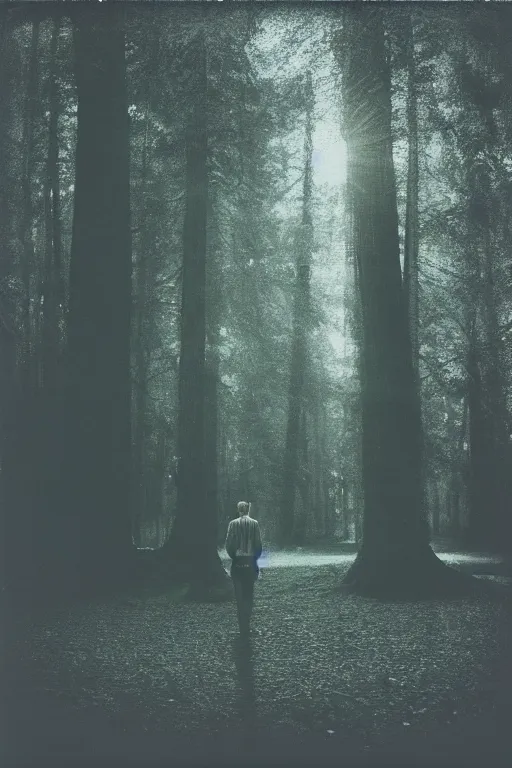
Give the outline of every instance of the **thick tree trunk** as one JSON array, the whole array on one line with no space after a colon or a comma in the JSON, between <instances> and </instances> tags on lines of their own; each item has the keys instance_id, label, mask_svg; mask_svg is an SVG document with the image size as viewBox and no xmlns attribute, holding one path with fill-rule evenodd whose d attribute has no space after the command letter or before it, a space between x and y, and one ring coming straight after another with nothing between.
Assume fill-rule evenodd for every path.
<instances>
[{"instance_id":1,"label":"thick tree trunk","mask_svg":"<svg viewBox=\"0 0 512 768\"><path fill-rule=\"evenodd\" d=\"M325 436L326 432L325 417L325 409L321 408L318 397L314 397L314 445L313 484L314 496L313 511L314 531L317 536L324 536L325 534L323 522L325 518L325 486L324 482L326 454L325 449Z\"/></svg>"},{"instance_id":2,"label":"thick tree trunk","mask_svg":"<svg viewBox=\"0 0 512 768\"><path fill-rule=\"evenodd\" d=\"M434 537L438 536L440 532L440 505L441 503L439 489L439 482L435 478L432 482L432 533Z\"/></svg>"},{"instance_id":3,"label":"thick tree trunk","mask_svg":"<svg viewBox=\"0 0 512 768\"><path fill-rule=\"evenodd\" d=\"M341 475L339 483L340 505L340 515L342 526L341 530L343 539L348 541L350 532L349 525L348 493L348 486L344 475Z\"/></svg>"},{"instance_id":4,"label":"thick tree trunk","mask_svg":"<svg viewBox=\"0 0 512 768\"><path fill-rule=\"evenodd\" d=\"M361 392L363 377L363 319L361 282L357 252L357 240L353 207L353 201L349 193L346 197L344 213L347 219L347 239L348 245L345 260L345 264L347 272L347 281L350 285L353 296L351 316L352 330L356 353L356 365L357 379L359 386L358 390L348 398L344 408L344 429L354 433L354 454L359 457L362 453L362 403ZM354 540L359 543L362 537L362 475L358 467L350 466L348 470L350 491L350 498L352 505L350 512L351 522L354 527ZM350 190L350 183L347 177L347 189Z\"/></svg>"},{"instance_id":5,"label":"thick tree trunk","mask_svg":"<svg viewBox=\"0 0 512 768\"><path fill-rule=\"evenodd\" d=\"M19 533L23 529L22 511L17 503L16 480L21 467L15 448L19 439L16 423L15 405L16 373L16 312L14 294L7 286L14 282L16 268L11 247L15 226L15 214L12 191L14 182L10 168L10 160L13 150L9 127L14 113L13 101L17 85L13 70L10 65L13 46L11 28L7 21L7 6L0 7L0 219L0 283L2 287L2 299L0 305L0 537L4 543L0 567L1 586L14 584L26 565L24 554L25 550Z\"/></svg>"},{"instance_id":6,"label":"thick tree trunk","mask_svg":"<svg viewBox=\"0 0 512 768\"><path fill-rule=\"evenodd\" d=\"M468 399L469 421L469 454L470 470L468 539L471 546L480 547L488 545L490 539L489 532L491 521L488 514L489 506L489 494L493 490L488 486L494 472L493 461L493 453L488 428L488 420L485 413L484 397L481 372L478 360L476 330L473 325L470 342L468 365Z\"/></svg>"},{"instance_id":7,"label":"thick tree trunk","mask_svg":"<svg viewBox=\"0 0 512 768\"><path fill-rule=\"evenodd\" d=\"M59 555L55 551L55 532L60 526L58 509L62 476L61 458L63 449L61 431L55 428L62 418L63 392L62 381L60 320L63 316L64 290L62 267L62 254L58 118L59 113L58 66L57 58L60 28L60 19L57 15L52 27L48 81L48 140L45 169L44 192L44 259L39 287L39 295L35 317L34 337L37 341L38 358L36 370L38 374L37 417L37 455L32 477L39 477L37 523L33 524L38 544L37 548L42 568L47 562L58 563Z\"/></svg>"},{"instance_id":8,"label":"thick tree trunk","mask_svg":"<svg viewBox=\"0 0 512 768\"><path fill-rule=\"evenodd\" d=\"M40 23L36 20L32 25L32 31L30 51L27 70L27 87L25 100L23 124L23 148L24 158L22 178L23 214L20 218L19 237L22 245L21 270L21 281L23 289L21 305L22 338L21 361L21 385L25 396L29 396L35 383L33 379L33 368L31 318L31 275L34 261L33 222L32 182L34 159L34 130L38 88L38 52Z\"/></svg>"},{"instance_id":9,"label":"thick tree trunk","mask_svg":"<svg viewBox=\"0 0 512 768\"><path fill-rule=\"evenodd\" d=\"M206 281L206 242L208 205L207 130L207 85L206 52L203 28L198 31L195 64L197 74L194 92L194 104L186 138L186 198L182 290L181 333L181 346L179 372L179 408L178 441L179 463L176 516L170 538L164 549L165 557L175 579L190 584L201 594L213 584L225 582L225 575L217 550L216 519L207 505L205 454L205 408L206 386L205 355L206 329L205 303Z\"/></svg>"},{"instance_id":10,"label":"thick tree trunk","mask_svg":"<svg viewBox=\"0 0 512 768\"><path fill-rule=\"evenodd\" d=\"M130 415L131 389L130 363L131 250L129 151L129 123L126 85L123 10L110 6L78 9L74 31L78 104L75 195L70 272L68 335L70 458L68 512L73 509L77 522L77 553L81 584L85 588L123 579L132 552L131 527L131 460Z\"/></svg>"},{"instance_id":11,"label":"thick tree trunk","mask_svg":"<svg viewBox=\"0 0 512 768\"><path fill-rule=\"evenodd\" d=\"M324 474L323 484L324 482L324 494L325 500L323 524L323 535L327 538L333 538L334 534L335 506L335 492L331 485L327 474Z\"/></svg>"},{"instance_id":12,"label":"thick tree trunk","mask_svg":"<svg viewBox=\"0 0 512 768\"><path fill-rule=\"evenodd\" d=\"M455 443L454 450L455 455L449 471L448 484L449 506L449 528L451 533L455 538L459 538L462 530L461 509L461 490L463 486L463 478L466 459L467 454L464 447L467 435L468 405L468 398L465 396L462 403L462 413L461 424L459 430L450 436L450 440ZM455 417L455 409L449 400L449 417L453 423Z\"/></svg>"},{"instance_id":13,"label":"thick tree trunk","mask_svg":"<svg viewBox=\"0 0 512 768\"><path fill-rule=\"evenodd\" d=\"M511 488L508 463L509 439L507 424L508 418L506 399L506 388L502 368L502 344L496 305L494 249L490 234L494 231L492 209L488 210L488 225L485 232L483 253L484 259L482 294L484 314L485 342L485 351L482 362L485 381L488 426L493 454L492 475L486 479L490 493L487 502L489 514L489 544L496 549L501 550L511 530L510 523L510 494Z\"/></svg>"},{"instance_id":14,"label":"thick tree trunk","mask_svg":"<svg viewBox=\"0 0 512 768\"><path fill-rule=\"evenodd\" d=\"M308 340L310 301L310 278L312 247L312 143L314 98L312 88L311 75L308 71L306 85L306 98L305 159L302 217L299 248L297 258L295 291L293 311L293 332L291 356L288 412L283 467L283 482L280 509L279 530L279 543L281 547L290 546L295 535L294 514L300 462L299 458L301 422L305 404L305 379L308 362Z\"/></svg>"},{"instance_id":15,"label":"thick tree trunk","mask_svg":"<svg viewBox=\"0 0 512 768\"><path fill-rule=\"evenodd\" d=\"M206 371L205 416L205 462L206 508L212 524L217 532L219 524L219 504L218 477L219 473L218 462L218 396L219 364L217 344L214 340Z\"/></svg>"},{"instance_id":16,"label":"thick tree trunk","mask_svg":"<svg viewBox=\"0 0 512 768\"><path fill-rule=\"evenodd\" d=\"M151 355L152 323L153 314L150 299L156 276L156 266L154 262L154 231L151 214L151 201L148 201L148 180L149 172L153 102L155 74L157 72L160 50L160 28L156 22L152 28L151 53L148 59L145 86L145 115L140 177L140 223L138 228L140 235L136 252L136 297L134 303L135 318L133 339L135 372L134 413L133 467L134 473L134 524L140 524L146 517L147 481L145 461L146 444L148 372L150 368Z\"/></svg>"},{"instance_id":17,"label":"thick tree trunk","mask_svg":"<svg viewBox=\"0 0 512 768\"><path fill-rule=\"evenodd\" d=\"M141 224L142 228L136 267L136 285L134 351L135 373L134 454L133 458L135 485L135 503L133 511L136 519L140 521L144 519L146 514L145 465L144 461L146 432L147 380L150 353L148 348L149 340L146 333L148 308L148 264L151 246L148 228L146 193L149 144L151 99L150 78L148 78L148 90L146 108L146 121L143 145L141 178L142 192L142 209L144 213Z\"/></svg>"},{"instance_id":18,"label":"thick tree trunk","mask_svg":"<svg viewBox=\"0 0 512 768\"><path fill-rule=\"evenodd\" d=\"M428 530L422 512L421 419L419 398L415 384L411 345L400 264L397 211L391 136L391 88L380 9L358 5L355 9L346 8L349 53L345 71L344 103L347 134L349 193L351 197L354 234L363 312L363 343L362 380L364 521L362 547L345 580L346 584L355 590L368 594L426 593L434 589L433 578L448 571L433 553L428 544Z\"/></svg>"},{"instance_id":19,"label":"thick tree trunk","mask_svg":"<svg viewBox=\"0 0 512 768\"><path fill-rule=\"evenodd\" d=\"M221 249L219 243L219 231L212 191L210 195L208 208L207 249L206 284L206 339L205 398L205 464L206 506L216 533L216 537L225 535L224 525L220 528L219 487L220 453L218 417L219 413L220 351L220 330L223 301Z\"/></svg>"},{"instance_id":20,"label":"thick tree trunk","mask_svg":"<svg viewBox=\"0 0 512 768\"><path fill-rule=\"evenodd\" d=\"M308 428L308 421L306 409L302 409L299 437L298 456L299 462L297 484L297 488L299 492L300 502L294 516L293 539L293 544L297 546L304 546L310 533L311 524L311 481Z\"/></svg>"},{"instance_id":21,"label":"thick tree trunk","mask_svg":"<svg viewBox=\"0 0 512 768\"><path fill-rule=\"evenodd\" d=\"M468 232L472 259L471 292L477 299L476 305L481 312L482 344L477 337L471 339L469 383L470 434L471 464L477 475L472 472L469 534L472 544L500 550L510 539L510 494L508 416L506 404L506 392L503 378L501 352L502 343L499 328L496 302L494 253L495 249L494 234L498 229L495 221L497 202L488 165L482 158L495 151L496 125L491 101L484 85L484 91L478 97L485 136L479 157L472 152L466 152L466 179L469 192L468 205ZM488 64L484 58L475 74L472 52L466 50L462 68L466 76L460 80L463 86L473 80L476 73L484 84L488 79ZM470 88L467 92L468 99L475 100L475 92Z\"/></svg>"},{"instance_id":22,"label":"thick tree trunk","mask_svg":"<svg viewBox=\"0 0 512 768\"><path fill-rule=\"evenodd\" d=\"M230 465L228 453L228 443L227 438L222 426L218 426L218 453L219 459L218 482L218 499L219 521L217 536L218 545L223 546L225 539L226 530L228 521L232 517L231 500L231 484L229 470Z\"/></svg>"},{"instance_id":23,"label":"thick tree trunk","mask_svg":"<svg viewBox=\"0 0 512 768\"><path fill-rule=\"evenodd\" d=\"M48 146L46 166L45 195L45 256L43 286L43 303L42 368L41 377L44 388L48 390L54 389L57 379L57 367L59 355L59 317L62 313L62 305L64 300L62 280L62 253L61 234L58 123L59 99L57 78L58 70L57 56L60 27L60 19L58 16L53 24L50 49Z\"/></svg>"},{"instance_id":24,"label":"thick tree trunk","mask_svg":"<svg viewBox=\"0 0 512 768\"><path fill-rule=\"evenodd\" d=\"M40 502L40 484L42 477L39 462L40 420L37 405L37 388L34 322L38 312L34 307L32 274L35 268L34 259L35 246L33 233L34 219L33 183L35 166L35 132L37 117L39 82L38 62L40 27L39 20L32 23L30 46L22 86L24 90L22 126L21 210L17 218L17 233L20 247L19 272L21 295L19 303L21 331L21 338L16 338L17 346L16 386L11 406L13 410L11 440L12 502L17 508L15 512L23 521L19 531L23 554L19 558L24 561L22 578L26 584L32 586L37 578L38 565L43 547L38 534L44 517ZM17 333L13 324L12 332Z\"/></svg>"},{"instance_id":25,"label":"thick tree trunk","mask_svg":"<svg viewBox=\"0 0 512 768\"><path fill-rule=\"evenodd\" d=\"M161 536L161 526L164 515L164 505L165 479L167 460L167 427L164 422L161 426L158 431L156 458L153 475L154 477L154 491L151 509L151 515L156 522L156 539L155 547L158 548L162 545Z\"/></svg>"},{"instance_id":26,"label":"thick tree trunk","mask_svg":"<svg viewBox=\"0 0 512 768\"><path fill-rule=\"evenodd\" d=\"M327 412L325 406L322 405L321 410L322 419L321 422L321 431L322 435L321 440L321 460L322 464L321 469L321 494L322 502L321 506L320 527L323 537L326 533L324 522L328 518L330 513L329 509L330 505L330 470L329 463L330 459L327 444L328 425L327 424Z\"/></svg>"},{"instance_id":27,"label":"thick tree trunk","mask_svg":"<svg viewBox=\"0 0 512 768\"><path fill-rule=\"evenodd\" d=\"M147 373L149 365L149 353L144 343L143 322L147 280L146 255L141 252L138 262L138 286L136 331L134 339L135 365L136 369L135 386L134 442L133 463L135 486L135 500L133 512L134 518L139 521L145 519L146 511L146 484L145 461L144 462L146 438Z\"/></svg>"},{"instance_id":28,"label":"thick tree trunk","mask_svg":"<svg viewBox=\"0 0 512 768\"><path fill-rule=\"evenodd\" d=\"M470 458L471 468L469 538L471 545L500 550L507 538L510 500L510 488L507 463L508 445L507 414L505 390L501 368L500 350L501 342L496 307L496 295L494 283L494 262L491 235L493 229L490 182L487 170L478 165L468 167L468 182L470 186L470 203L468 213L471 252L473 257L472 292L476 300L475 304L481 311L482 341L478 339L476 318L471 323L470 347L468 366L468 397L470 420Z\"/></svg>"},{"instance_id":29,"label":"thick tree trunk","mask_svg":"<svg viewBox=\"0 0 512 768\"><path fill-rule=\"evenodd\" d=\"M412 356L416 384L419 388L419 281L418 264L419 242L418 199L419 171L418 154L418 135L417 104L414 39L414 30L411 13L406 13L406 46L407 68L407 116L408 138L408 164L406 210L404 256L404 268L403 279L406 310L409 322Z\"/></svg>"}]
</instances>

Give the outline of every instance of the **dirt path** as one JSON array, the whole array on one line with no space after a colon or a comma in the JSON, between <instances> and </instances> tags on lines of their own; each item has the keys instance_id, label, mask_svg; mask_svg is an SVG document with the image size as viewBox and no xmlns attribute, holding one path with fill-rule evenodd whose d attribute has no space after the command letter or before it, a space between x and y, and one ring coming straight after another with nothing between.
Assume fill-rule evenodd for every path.
<instances>
[{"instance_id":1,"label":"dirt path","mask_svg":"<svg viewBox=\"0 0 512 768\"><path fill-rule=\"evenodd\" d=\"M12 699L7 716L10 729L9 750L18 760L4 759L3 765L84 764L150 764L151 760L181 763L186 759L239 764L243 753L257 765L324 758L345 757L379 761L390 754L410 759L411 752L443 755L477 757L478 743L502 753L502 737L511 712L505 669L511 669L505 655L510 645L510 589L500 586L493 598L389 604L340 595L337 586L353 555L294 554L269 555L257 587L254 624L258 632L247 652L238 645L234 604L175 603L166 592L144 594L120 600L88 602L40 622L17 646ZM471 561L470 565L488 570L497 563Z\"/></svg>"}]
</instances>

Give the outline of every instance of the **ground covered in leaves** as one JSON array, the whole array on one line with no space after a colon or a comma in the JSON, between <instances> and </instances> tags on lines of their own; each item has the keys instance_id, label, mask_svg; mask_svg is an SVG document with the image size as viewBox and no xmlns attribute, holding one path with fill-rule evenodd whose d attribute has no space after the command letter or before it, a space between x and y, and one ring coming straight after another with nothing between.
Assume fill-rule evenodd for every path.
<instances>
[{"instance_id":1,"label":"ground covered in leaves","mask_svg":"<svg viewBox=\"0 0 512 768\"><path fill-rule=\"evenodd\" d=\"M248 647L239 644L234 602L204 603L182 601L174 590L148 589L121 598L90 601L53 612L25 628L7 654L9 693L6 710L3 766L199 764L210 765L296 765L300 764L509 765L512 757L508 735L512 719L510 666L511 631L510 618L511 596L510 577L497 575L490 593L471 598L410 603L384 602L341 594L339 584L353 557L299 554L268 557L257 587L253 622L256 632ZM455 565L482 572L482 562L460 556Z\"/></svg>"}]
</instances>

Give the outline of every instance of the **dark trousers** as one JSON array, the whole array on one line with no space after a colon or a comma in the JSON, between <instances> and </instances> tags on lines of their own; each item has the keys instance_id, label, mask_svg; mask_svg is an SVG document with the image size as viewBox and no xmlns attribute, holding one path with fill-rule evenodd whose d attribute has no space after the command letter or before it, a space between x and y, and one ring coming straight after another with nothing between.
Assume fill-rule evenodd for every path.
<instances>
[{"instance_id":1,"label":"dark trousers","mask_svg":"<svg viewBox=\"0 0 512 768\"><path fill-rule=\"evenodd\" d=\"M239 627L241 633L249 633L250 623L253 608L254 588L254 584L258 576L259 570L253 558L249 561L245 559L241 562L234 561L231 567L231 575L233 582L237 606L237 610Z\"/></svg>"}]
</instances>

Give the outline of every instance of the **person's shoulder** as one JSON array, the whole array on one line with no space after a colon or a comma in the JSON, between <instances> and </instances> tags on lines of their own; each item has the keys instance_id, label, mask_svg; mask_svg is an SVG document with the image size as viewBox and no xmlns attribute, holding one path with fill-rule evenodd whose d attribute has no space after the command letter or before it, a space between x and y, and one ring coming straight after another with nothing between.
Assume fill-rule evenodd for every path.
<instances>
[{"instance_id":1,"label":"person's shoulder","mask_svg":"<svg viewBox=\"0 0 512 768\"><path fill-rule=\"evenodd\" d=\"M233 524L238 523L240 518L235 518L233 519L229 522L230 527Z\"/></svg>"}]
</instances>

